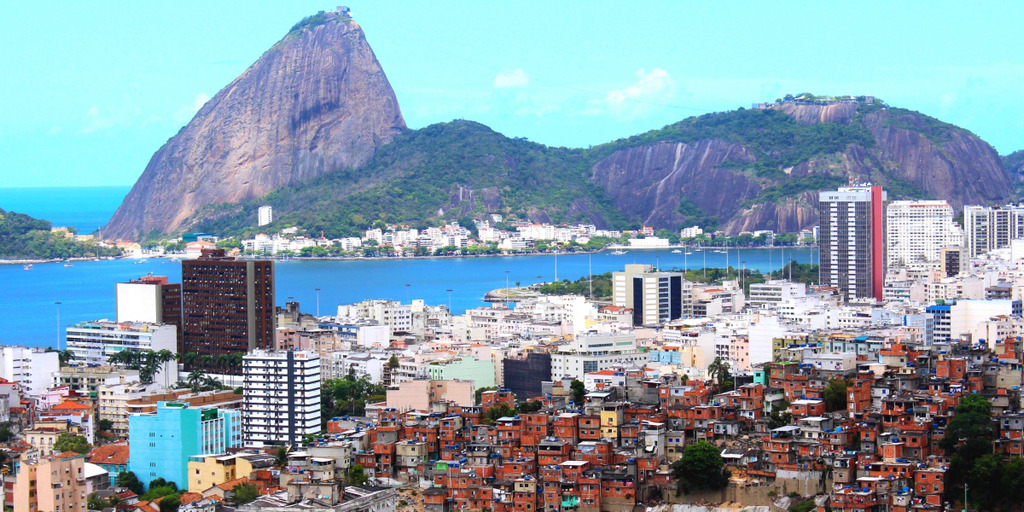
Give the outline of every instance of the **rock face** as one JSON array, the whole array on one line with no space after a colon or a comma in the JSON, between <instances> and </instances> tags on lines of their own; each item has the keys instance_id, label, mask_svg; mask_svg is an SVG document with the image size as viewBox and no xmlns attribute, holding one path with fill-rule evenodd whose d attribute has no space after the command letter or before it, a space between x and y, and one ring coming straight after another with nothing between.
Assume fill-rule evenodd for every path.
<instances>
[{"instance_id":1,"label":"rock face","mask_svg":"<svg viewBox=\"0 0 1024 512\"><path fill-rule=\"evenodd\" d=\"M769 228L778 232L795 232L818 224L817 191L824 182L830 188L851 180L891 187L890 199L901 199L901 195L948 200L957 209L966 204L997 204L1012 200L1014 192L1010 178L994 148L971 133L911 111L846 102L822 105L788 102L771 108L783 111L803 127L831 122L855 128L866 136L847 142L841 151L814 155L796 164L770 172L760 172L748 163L770 163L769 155L782 146L761 147L761 152L738 142L727 142L716 137L687 143L660 142L619 149L591 167L591 180L614 198L615 204L626 214L656 228L676 229L683 221L688 200L704 215L717 217L723 230L730 234ZM744 133L735 133L733 138L743 140Z\"/></svg>"},{"instance_id":2,"label":"rock face","mask_svg":"<svg viewBox=\"0 0 1024 512\"><path fill-rule=\"evenodd\" d=\"M380 147L406 128L394 92L359 26L345 15L331 12L318 15L316 22L294 29L237 78L206 103L193 119L154 154L146 169L106 227L99 233L106 239L136 240L156 233L169 233L182 228L185 220L203 206L214 203L233 203L267 194L278 187L303 181L336 169L357 167L369 160Z\"/></svg>"},{"instance_id":3,"label":"rock face","mask_svg":"<svg viewBox=\"0 0 1024 512\"><path fill-rule=\"evenodd\" d=\"M701 140L695 144L677 143L661 143L618 151L593 166L594 181L604 189L627 216L640 218L645 225L662 227L680 225L685 218L678 208L684 196L707 214L731 216L742 202L757 196L762 188L743 174L733 172L720 166L729 161L753 162L755 158L745 147L720 140Z\"/></svg>"}]
</instances>

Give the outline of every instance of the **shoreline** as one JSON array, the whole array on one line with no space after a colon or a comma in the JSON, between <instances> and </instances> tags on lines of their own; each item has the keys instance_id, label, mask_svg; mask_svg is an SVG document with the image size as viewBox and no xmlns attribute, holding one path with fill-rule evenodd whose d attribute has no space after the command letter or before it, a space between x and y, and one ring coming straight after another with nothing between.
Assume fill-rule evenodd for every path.
<instances>
[{"instance_id":1,"label":"shoreline","mask_svg":"<svg viewBox=\"0 0 1024 512\"><path fill-rule=\"evenodd\" d=\"M391 260L476 258L497 257L516 257L596 254L614 250L657 251L668 251L680 249L688 249L696 251L709 250L734 250L815 249L817 245L799 246L768 246L746 247L724 246L704 246L696 247L681 245L671 245L667 247L647 247L639 248L612 244L596 250L567 251L563 252L516 252L497 254L454 255L370 256L331 256L315 257L293 256L284 257L274 256L257 257L240 255L239 259L265 259L278 262L295 260L302 261ZM113 257L84 257L45 259L24 259L12 260L0 259L0 265L21 265L63 262L92 261L123 259L155 259L159 258L176 259L191 259L182 254L162 254L158 255L124 255Z\"/></svg>"},{"instance_id":2,"label":"shoreline","mask_svg":"<svg viewBox=\"0 0 1024 512\"><path fill-rule=\"evenodd\" d=\"M19 265L38 264L64 262L94 261L120 259L124 256L119 256L115 257L80 257L66 258L44 259L22 259L16 260L0 259L0 265Z\"/></svg>"}]
</instances>

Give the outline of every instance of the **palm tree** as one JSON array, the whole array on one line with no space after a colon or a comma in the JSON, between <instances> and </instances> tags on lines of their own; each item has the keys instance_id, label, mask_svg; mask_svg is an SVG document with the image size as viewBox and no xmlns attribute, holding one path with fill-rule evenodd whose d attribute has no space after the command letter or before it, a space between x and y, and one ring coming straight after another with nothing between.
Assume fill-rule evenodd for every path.
<instances>
[{"instance_id":1,"label":"palm tree","mask_svg":"<svg viewBox=\"0 0 1024 512\"><path fill-rule=\"evenodd\" d=\"M192 351L179 354L179 361L184 365L186 369L190 369L197 361L199 357L199 353Z\"/></svg>"},{"instance_id":2,"label":"palm tree","mask_svg":"<svg viewBox=\"0 0 1024 512\"><path fill-rule=\"evenodd\" d=\"M200 370L196 369L191 372L187 377L186 381L191 388L193 392L198 392L203 382L205 377L204 373Z\"/></svg>"},{"instance_id":3,"label":"palm tree","mask_svg":"<svg viewBox=\"0 0 1024 512\"><path fill-rule=\"evenodd\" d=\"M707 371L709 379L716 384L719 389L724 385L725 379L729 371L729 365L727 361L722 361L720 357L716 357L714 361L709 365Z\"/></svg>"}]
</instances>

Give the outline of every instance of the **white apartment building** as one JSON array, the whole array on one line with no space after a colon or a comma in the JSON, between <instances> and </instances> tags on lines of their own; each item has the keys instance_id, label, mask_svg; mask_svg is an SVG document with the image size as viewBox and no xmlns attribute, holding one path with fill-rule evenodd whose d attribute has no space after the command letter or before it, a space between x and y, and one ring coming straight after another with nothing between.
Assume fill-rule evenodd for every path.
<instances>
[{"instance_id":1,"label":"white apartment building","mask_svg":"<svg viewBox=\"0 0 1024 512\"><path fill-rule=\"evenodd\" d=\"M573 342L560 346L557 352L551 354L551 380L559 380L563 378L571 378L583 381L586 374L616 368L642 367L650 359L647 354L637 350L635 334L588 334L577 337Z\"/></svg>"},{"instance_id":2,"label":"white apartment building","mask_svg":"<svg viewBox=\"0 0 1024 512\"><path fill-rule=\"evenodd\" d=\"M391 334L402 333L423 334L425 330L424 300L416 299L410 304L402 304L398 301L390 300L368 300L353 304L338 306L337 315L339 321L366 319L373 320L381 324L390 326Z\"/></svg>"},{"instance_id":3,"label":"white apartment building","mask_svg":"<svg viewBox=\"0 0 1024 512\"><path fill-rule=\"evenodd\" d=\"M964 221L965 243L968 258L973 258L994 250L1009 247L1011 241L1015 239L1024 238L1024 207L1008 205L1003 207L965 206L964 211Z\"/></svg>"},{"instance_id":4,"label":"white apartment building","mask_svg":"<svg viewBox=\"0 0 1024 512\"><path fill-rule=\"evenodd\" d=\"M785 280L771 280L767 282L751 284L749 287L749 295L748 302L750 307L755 310L765 306L775 307L781 302L806 295L806 286L802 283L796 283Z\"/></svg>"},{"instance_id":5,"label":"white apartment building","mask_svg":"<svg viewBox=\"0 0 1024 512\"><path fill-rule=\"evenodd\" d=\"M953 223L954 209L944 200L926 200L924 201L893 201L886 206L886 261L888 266L898 266L918 262L938 262L942 248L963 245L963 232Z\"/></svg>"},{"instance_id":6,"label":"white apartment building","mask_svg":"<svg viewBox=\"0 0 1024 512\"><path fill-rule=\"evenodd\" d=\"M303 436L321 432L321 362L317 353L306 351L277 351L255 350L243 357L243 412L242 417L244 445L248 447L260 447L271 444L295 446L300 444Z\"/></svg>"},{"instance_id":7,"label":"white apartment building","mask_svg":"<svg viewBox=\"0 0 1024 512\"><path fill-rule=\"evenodd\" d=\"M177 353L177 327L173 325L142 322L112 322L107 319L89 322L84 322L67 328L67 347L74 355L73 362L80 365L95 366L107 364L109 357L121 351L132 349L144 352L166 350ZM177 381L177 362L173 359L163 364L154 377L154 382L169 387Z\"/></svg>"},{"instance_id":8,"label":"white apartment building","mask_svg":"<svg viewBox=\"0 0 1024 512\"><path fill-rule=\"evenodd\" d=\"M8 381L18 383L24 392L33 396L39 396L56 384L56 376L60 368L58 354L54 352L47 352L43 349L17 346L5 346L0 348L0 377Z\"/></svg>"},{"instance_id":9,"label":"white apartment building","mask_svg":"<svg viewBox=\"0 0 1024 512\"><path fill-rule=\"evenodd\" d=\"M273 222L273 211L272 206L267 205L261 206L258 210L258 226L262 227L269 224Z\"/></svg>"},{"instance_id":10,"label":"white apartment building","mask_svg":"<svg viewBox=\"0 0 1024 512\"><path fill-rule=\"evenodd\" d=\"M660 325L679 318L693 315L693 284L685 279L682 273L674 272L655 272L652 266L639 264L626 264L623 272L614 272L612 281L614 305L633 309L633 325Z\"/></svg>"}]
</instances>

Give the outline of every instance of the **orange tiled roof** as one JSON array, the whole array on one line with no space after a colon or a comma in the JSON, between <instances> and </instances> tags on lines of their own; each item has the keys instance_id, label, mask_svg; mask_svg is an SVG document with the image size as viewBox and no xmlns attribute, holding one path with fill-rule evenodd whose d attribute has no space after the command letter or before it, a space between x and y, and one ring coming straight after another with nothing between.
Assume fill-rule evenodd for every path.
<instances>
[{"instance_id":1,"label":"orange tiled roof","mask_svg":"<svg viewBox=\"0 0 1024 512\"><path fill-rule=\"evenodd\" d=\"M94 464L103 464L126 465L129 459L129 446L126 444L109 444L94 448L88 455L87 461Z\"/></svg>"},{"instance_id":2,"label":"orange tiled roof","mask_svg":"<svg viewBox=\"0 0 1024 512\"><path fill-rule=\"evenodd\" d=\"M249 482L248 478L244 477L228 481L223 483L215 486L223 490L231 490L237 485L241 484L245 484Z\"/></svg>"},{"instance_id":3,"label":"orange tiled roof","mask_svg":"<svg viewBox=\"0 0 1024 512\"><path fill-rule=\"evenodd\" d=\"M64 401L57 405L50 410L61 411L80 411L91 410L91 406L80 404L76 402L68 401Z\"/></svg>"},{"instance_id":4,"label":"orange tiled roof","mask_svg":"<svg viewBox=\"0 0 1024 512\"><path fill-rule=\"evenodd\" d=\"M203 499L202 494L197 492L185 492L180 495L180 501L182 505L186 505L193 502L198 501Z\"/></svg>"}]
</instances>

